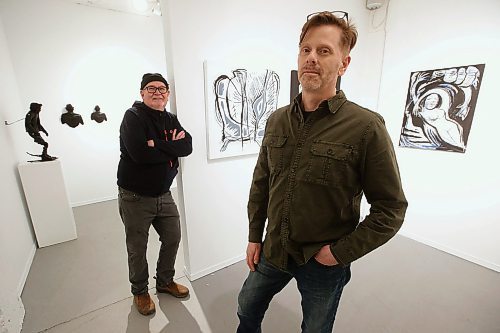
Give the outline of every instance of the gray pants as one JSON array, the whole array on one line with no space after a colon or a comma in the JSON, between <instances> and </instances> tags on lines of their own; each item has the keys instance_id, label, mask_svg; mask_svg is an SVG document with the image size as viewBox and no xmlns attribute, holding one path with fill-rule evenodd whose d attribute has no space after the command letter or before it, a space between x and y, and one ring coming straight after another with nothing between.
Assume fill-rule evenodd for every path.
<instances>
[{"instance_id":1,"label":"gray pants","mask_svg":"<svg viewBox=\"0 0 500 333\"><path fill-rule=\"evenodd\" d=\"M181 236L178 210L170 191L157 197L145 197L119 187L119 212L125 228L128 257L129 275L132 294L137 295L148 291L148 284L149 274L146 253L150 226L152 225L158 234L161 244L156 270L157 285L164 286L172 281L175 273L174 265Z\"/></svg>"}]
</instances>

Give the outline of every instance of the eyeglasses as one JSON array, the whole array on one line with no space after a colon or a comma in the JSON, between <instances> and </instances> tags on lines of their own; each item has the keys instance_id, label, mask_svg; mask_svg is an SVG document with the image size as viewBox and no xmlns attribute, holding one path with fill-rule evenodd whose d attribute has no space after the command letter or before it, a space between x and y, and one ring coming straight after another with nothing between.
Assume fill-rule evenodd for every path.
<instances>
[{"instance_id":1,"label":"eyeglasses","mask_svg":"<svg viewBox=\"0 0 500 333\"><path fill-rule=\"evenodd\" d=\"M306 21L307 21L312 17L318 14L327 13L329 13L340 19L343 19L348 20L348 13L343 11L321 11L323 12L318 12L312 13L307 16Z\"/></svg>"},{"instance_id":2,"label":"eyeglasses","mask_svg":"<svg viewBox=\"0 0 500 333\"><path fill-rule=\"evenodd\" d=\"M158 87L150 86L148 86L143 89L145 90L149 93L154 94L157 90L160 94L164 94L168 92L168 88L164 86Z\"/></svg>"}]
</instances>

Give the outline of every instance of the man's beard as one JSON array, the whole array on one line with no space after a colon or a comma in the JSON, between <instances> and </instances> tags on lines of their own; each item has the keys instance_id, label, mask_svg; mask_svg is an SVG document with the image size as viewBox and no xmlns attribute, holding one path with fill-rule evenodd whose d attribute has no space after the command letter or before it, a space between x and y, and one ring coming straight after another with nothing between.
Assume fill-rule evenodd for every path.
<instances>
[{"instance_id":1,"label":"man's beard","mask_svg":"<svg viewBox=\"0 0 500 333\"><path fill-rule=\"evenodd\" d=\"M321 86L322 81L320 76L318 75L312 77L311 78L309 74L304 74L299 81L302 87L302 90L310 91L314 91L319 89Z\"/></svg>"}]
</instances>

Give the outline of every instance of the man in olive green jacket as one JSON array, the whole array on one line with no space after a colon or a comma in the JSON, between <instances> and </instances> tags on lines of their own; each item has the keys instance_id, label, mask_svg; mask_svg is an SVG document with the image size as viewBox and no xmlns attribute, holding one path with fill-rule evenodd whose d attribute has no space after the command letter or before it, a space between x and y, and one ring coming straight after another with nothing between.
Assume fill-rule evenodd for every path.
<instances>
[{"instance_id":1,"label":"man in olive green jacket","mask_svg":"<svg viewBox=\"0 0 500 333\"><path fill-rule=\"evenodd\" d=\"M350 51L357 41L357 31L343 12L322 12L310 15L302 30L299 43L298 74L302 89L291 105L277 110L269 117L261 149L254 172L248 204L249 226L249 243L247 249L247 263L251 271L243 286L238 299L239 332L261 332L261 322L273 296L294 277L301 295L303 315L302 332L331 332L343 288L350 278L350 263L385 243L396 234L402 224L407 205L403 191L393 145L380 115L347 100L345 94L335 89L338 77L344 74L350 62ZM360 204L363 193L371 205L370 213L360 222ZM267 225L265 238L262 242L266 220Z\"/></svg>"}]
</instances>

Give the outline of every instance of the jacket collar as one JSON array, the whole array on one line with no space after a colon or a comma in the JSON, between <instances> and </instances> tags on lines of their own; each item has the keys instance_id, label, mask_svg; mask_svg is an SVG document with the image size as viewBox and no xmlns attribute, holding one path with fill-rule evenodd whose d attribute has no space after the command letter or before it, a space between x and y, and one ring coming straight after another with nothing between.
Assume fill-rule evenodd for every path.
<instances>
[{"instance_id":1,"label":"jacket collar","mask_svg":"<svg viewBox=\"0 0 500 333\"><path fill-rule=\"evenodd\" d=\"M347 100L345 95L343 91L339 90L340 91L337 91L336 95L327 100L322 102L319 107L320 108L327 105L324 103L327 102L329 112L333 114L335 114ZM296 97L293 102L293 106L292 108L295 112L299 112L302 108L301 106L302 100L302 93L301 93L296 96Z\"/></svg>"},{"instance_id":2,"label":"jacket collar","mask_svg":"<svg viewBox=\"0 0 500 333\"><path fill-rule=\"evenodd\" d=\"M142 101L135 101L132 106L139 110L144 111L145 111L149 114L158 117L164 116L167 113L166 110L160 111L161 110L156 110L149 107Z\"/></svg>"}]
</instances>

